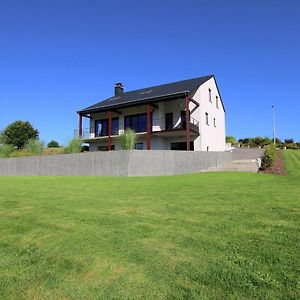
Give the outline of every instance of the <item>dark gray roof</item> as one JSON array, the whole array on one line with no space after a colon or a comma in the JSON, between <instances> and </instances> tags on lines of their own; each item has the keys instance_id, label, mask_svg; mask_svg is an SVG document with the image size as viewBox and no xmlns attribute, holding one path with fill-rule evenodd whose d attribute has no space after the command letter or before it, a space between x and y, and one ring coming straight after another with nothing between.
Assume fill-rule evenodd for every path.
<instances>
[{"instance_id":1,"label":"dark gray roof","mask_svg":"<svg viewBox=\"0 0 300 300\"><path fill-rule=\"evenodd\" d=\"M156 86L149 87L132 91L122 93L121 95L115 96L112 97L97 103L82 110L78 113L88 113L96 111L100 111L109 109L133 105L139 103L144 103L157 101L161 101L162 99L169 98L176 95L184 94L188 94L190 95L198 89L201 85L214 76L209 74L208 76L200 77L192 79L175 82Z\"/></svg>"}]
</instances>

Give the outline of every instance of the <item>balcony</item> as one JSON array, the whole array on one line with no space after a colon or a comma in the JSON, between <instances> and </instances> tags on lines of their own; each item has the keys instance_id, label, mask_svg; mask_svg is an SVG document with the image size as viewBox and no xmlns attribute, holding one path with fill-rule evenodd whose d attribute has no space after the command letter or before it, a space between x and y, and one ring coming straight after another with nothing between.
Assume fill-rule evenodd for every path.
<instances>
[{"instance_id":1,"label":"balcony","mask_svg":"<svg viewBox=\"0 0 300 300\"><path fill-rule=\"evenodd\" d=\"M186 124L185 115L178 116L174 115L174 116L167 118L162 118L156 117L152 118L151 123L151 132L153 135L166 136L174 136L181 135L185 134L186 130ZM98 127L96 131L94 126L89 128L82 128L82 137L85 141L98 139L99 140L107 138L108 134L107 128L104 130L99 129ZM146 120L137 121L131 122L129 127L127 123L124 129L129 128L134 130L138 135L143 135L147 133L147 127ZM190 116L190 135L199 135L199 121ZM111 136L112 138L116 137L124 130L120 129L123 128L124 124L120 122L119 125L120 130L114 130ZM74 132L75 136L79 136L79 130L77 128Z\"/></svg>"}]
</instances>

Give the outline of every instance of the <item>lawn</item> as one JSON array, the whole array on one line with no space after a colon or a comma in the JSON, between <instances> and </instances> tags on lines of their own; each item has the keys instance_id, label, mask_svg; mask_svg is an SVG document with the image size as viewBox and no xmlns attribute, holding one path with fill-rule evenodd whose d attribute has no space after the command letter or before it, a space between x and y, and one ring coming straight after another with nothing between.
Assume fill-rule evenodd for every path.
<instances>
[{"instance_id":1,"label":"lawn","mask_svg":"<svg viewBox=\"0 0 300 300\"><path fill-rule=\"evenodd\" d=\"M299 299L300 229L300 151L285 151L284 155L289 175L284 177L264 174L236 173L209 173L162 177L126 178L98 177L1 177L0 183L0 299L242 299Z\"/></svg>"}]
</instances>

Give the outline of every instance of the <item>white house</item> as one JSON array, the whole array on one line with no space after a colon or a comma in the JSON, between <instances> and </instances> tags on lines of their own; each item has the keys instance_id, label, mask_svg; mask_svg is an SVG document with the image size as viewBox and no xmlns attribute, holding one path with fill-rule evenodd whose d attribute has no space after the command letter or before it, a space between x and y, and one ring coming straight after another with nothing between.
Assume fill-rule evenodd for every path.
<instances>
[{"instance_id":1,"label":"white house","mask_svg":"<svg viewBox=\"0 0 300 300\"><path fill-rule=\"evenodd\" d=\"M79 129L75 132L90 145L90 151L119 150L118 135L128 128L132 128L137 134L138 140L134 148L144 150L182 150L205 151L225 151L225 110L214 75L202 77L125 92L121 83L115 84L115 95L112 97L88 107L78 112L79 116ZM82 117L90 118L90 128L82 129Z\"/></svg>"}]
</instances>

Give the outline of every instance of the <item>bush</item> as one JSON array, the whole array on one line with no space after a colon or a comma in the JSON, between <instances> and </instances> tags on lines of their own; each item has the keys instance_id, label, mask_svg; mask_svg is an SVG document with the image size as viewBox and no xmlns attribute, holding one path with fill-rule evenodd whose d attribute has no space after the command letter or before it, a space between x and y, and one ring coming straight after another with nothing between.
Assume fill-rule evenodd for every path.
<instances>
[{"instance_id":1,"label":"bush","mask_svg":"<svg viewBox=\"0 0 300 300\"><path fill-rule=\"evenodd\" d=\"M265 151L262 158L261 163L261 167L262 169L266 169L270 168L273 164L275 160L276 156L275 155L275 149L274 145L268 145L265 149Z\"/></svg>"},{"instance_id":2,"label":"bush","mask_svg":"<svg viewBox=\"0 0 300 300\"><path fill-rule=\"evenodd\" d=\"M3 158L7 158L11 156L11 155L14 151L15 150L13 146L7 144L3 144L1 145L0 146L0 157Z\"/></svg>"},{"instance_id":3,"label":"bush","mask_svg":"<svg viewBox=\"0 0 300 300\"><path fill-rule=\"evenodd\" d=\"M4 130L1 135L1 139L3 143L11 145L19 149L23 148L27 142L31 139L35 139L38 138L39 134L38 130L34 129L32 125L28 122L20 121L15 121L7 126Z\"/></svg>"},{"instance_id":4,"label":"bush","mask_svg":"<svg viewBox=\"0 0 300 300\"><path fill-rule=\"evenodd\" d=\"M286 143L285 145L287 150L288 149L299 149L298 145L296 144L298 143L293 143L295 142L291 143Z\"/></svg>"},{"instance_id":5,"label":"bush","mask_svg":"<svg viewBox=\"0 0 300 300\"><path fill-rule=\"evenodd\" d=\"M80 153L81 151L82 140L76 137L74 137L69 143L67 147L65 147L65 152L68 153Z\"/></svg>"},{"instance_id":6,"label":"bush","mask_svg":"<svg viewBox=\"0 0 300 300\"><path fill-rule=\"evenodd\" d=\"M42 153L44 146L43 142L40 141L36 139L31 139L26 143L25 148L26 150L32 154L36 155L40 155Z\"/></svg>"},{"instance_id":7,"label":"bush","mask_svg":"<svg viewBox=\"0 0 300 300\"><path fill-rule=\"evenodd\" d=\"M120 145L123 150L129 150L134 149L137 138L136 134L133 130L129 129L126 129L119 137L119 141Z\"/></svg>"},{"instance_id":8,"label":"bush","mask_svg":"<svg viewBox=\"0 0 300 300\"><path fill-rule=\"evenodd\" d=\"M47 144L47 148L59 148L59 143L57 141L53 140L52 140Z\"/></svg>"}]
</instances>

